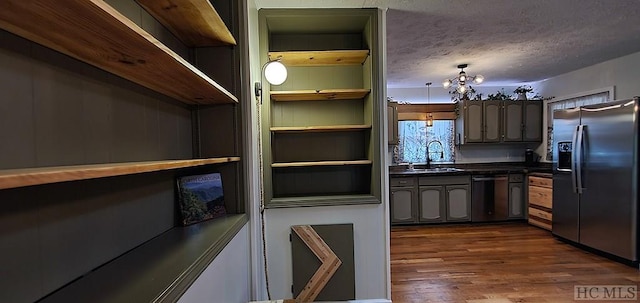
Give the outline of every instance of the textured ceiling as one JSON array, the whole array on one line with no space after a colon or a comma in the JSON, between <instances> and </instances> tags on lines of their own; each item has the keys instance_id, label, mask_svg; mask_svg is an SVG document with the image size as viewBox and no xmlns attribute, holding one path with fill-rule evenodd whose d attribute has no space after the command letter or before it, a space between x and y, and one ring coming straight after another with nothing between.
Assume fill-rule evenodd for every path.
<instances>
[{"instance_id":1,"label":"textured ceiling","mask_svg":"<svg viewBox=\"0 0 640 303\"><path fill-rule=\"evenodd\" d=\"M640 51L640 0L537 0L533 1L513 0L304 0L254 0L258 8L315 7L378 7L387 8L387 81L389 87L424 87L425 82L441 83L443 79L455 76L459 71L456 66L465 63L469 65L465 70L469 75L484 74L488 86L514 85L541 80L621 56Z\"/></svg>"}]
</instances>

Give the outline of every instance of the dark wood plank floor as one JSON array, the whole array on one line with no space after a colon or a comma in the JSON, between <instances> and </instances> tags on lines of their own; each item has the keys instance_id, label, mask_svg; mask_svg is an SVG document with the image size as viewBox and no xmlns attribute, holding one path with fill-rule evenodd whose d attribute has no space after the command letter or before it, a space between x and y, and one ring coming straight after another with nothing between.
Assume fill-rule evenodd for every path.
<instances>
[{"instance_id":1,"label":"dark wood plank floor","mask_svg":"<svg viewBox=\"0 0 640 303\"><path fill-rule=\"evenodd\" d=\"M555 239L549 232L520 222L510 223L471 225L441 225L393 227L391 233L391 263L392 299L393 303L414 302L458 302L481 303L537 302L573 302L574 285L637 285L640 280L640 274L638 270L579 249Z\"/></svg>"}]
</instances>

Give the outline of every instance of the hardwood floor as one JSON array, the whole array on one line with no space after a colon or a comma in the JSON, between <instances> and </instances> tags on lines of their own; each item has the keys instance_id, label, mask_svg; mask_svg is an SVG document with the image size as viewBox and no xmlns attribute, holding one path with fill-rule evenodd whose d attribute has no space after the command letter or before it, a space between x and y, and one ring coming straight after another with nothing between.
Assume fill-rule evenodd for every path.
<instances>
[{"instance_id":1,"label":"hardwood floor","mask_svg":"<svg viewBox=\"0 0 640 303\"><path fill-rule=\"evenodd\" d=\"M474 303L543 302L573 302L574 285L637 285L640 280L640 272L635 268L624 265L576 248L556 239L547 231L520 222L510 223L472 225L440 225L393 227L391 233L391 263L392 299L393 303L414 302L465 302Z\"/></svg>"}]
</instances>

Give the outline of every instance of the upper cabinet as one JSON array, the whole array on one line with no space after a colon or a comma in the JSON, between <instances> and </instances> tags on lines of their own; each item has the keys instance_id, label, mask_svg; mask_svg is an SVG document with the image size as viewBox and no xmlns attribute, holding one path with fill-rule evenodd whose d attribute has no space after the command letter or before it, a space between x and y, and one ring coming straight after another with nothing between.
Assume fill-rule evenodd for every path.
<instances>
[{"instance_id":1,"label":"upper cabinet","mask_svg":"<svg viewBox=\"0 0 640 303\"><path fill-rule=\"evenodd\" d=\"M458 144L477 143L504 143L527 142L541 142L542 138L542 101L533 100L525 101L515 101L488 100L484 101L465 101L458 103L458 106L460 114L456 122L456 127L457 139Z\"/></svg>"},{"instance_id":2,"label":"upper cabinet","mask_svg":"<svg viewBox=\"0 0 640 303\"><path fill-rule=\"evenodd\" d=\"M379 94L381 87L376 73L379 69L377 43L377 9L264 9L259 12L260 19L262 64L278 59L288 69L288 78L283 84L276 86L263 81L262 119L263 125L263 142L265 193L267 207L284 207L380 203L381 180L380 165L383 118L379 110L382 105Z\"/></svg>"},{"instance_id":3,"label":"upper cabinet","mask_svg":"<svg viewBox=\"0 0 640 303\"><path fill-rule=\"evenodd\" d=\"M388 145L397 145L399 142L398 107L398 102L387 102L387 114L388 136Z\"/></svg>"},{"instance_id":4,"label":"upper cabinet","mask_svg":"<svg viewBox=\"0 0 640 303\"><path fill-rule=\"evenodd\" d=\"M235 103L239 100L226 89L199 70L143 29L102 0L66 0L62 9L60 2L41 0L28 1L8 0L0 2L0 27L8 31L102 69L158 92L188 104L204 104ZM208 0L186 0L173 2L172 10L163 10L162 6L154 1L141 1L152 9L153 14L159 16L174 33L179 33L178 38L185 32L188 40L207 40L212 43L236 43ZM195 33L202 25L206 29L205 34Z\"/></svg>"}]
</instances>

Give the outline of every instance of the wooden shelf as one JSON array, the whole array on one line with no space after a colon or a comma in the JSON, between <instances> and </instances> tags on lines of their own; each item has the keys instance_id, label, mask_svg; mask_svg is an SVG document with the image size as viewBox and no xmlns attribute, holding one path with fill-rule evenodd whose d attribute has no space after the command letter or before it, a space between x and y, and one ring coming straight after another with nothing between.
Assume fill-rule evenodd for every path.
<instances>
[{"instance_id":1,"label":"wooden shelf","mask_svg":"<svg viewBox=\"0 0 640 303\"><path fill-rule=\"evenodd\" d=\"M369 160L357 160L353 161L324 161L302 162L276 163L272 163L272 167L275 168L298 167L326 166L333 166L356 165L371 165L373 161Z\"/></svg>"},{"instance_id":2,"label":"wooden shelf","mask_svg":"<svg viewBox=\"0 0 640 303\"><path fill-rule=\"evenodd\" d=\"M315 101L338 100L345 100L362 99L370 93L371 89L327 89L323 90L308 90L286 91L271 91L270 93L272 101Z\"/></svg>"},{"instance_id":3,"label":"wooden shelf","mask_svg":"<svg viewBox=\"0 0 640 303\"><path fill-rule=\"evenodd\" d=\"M378 204L382 202L376 197L372 195L355 194L351 195L341 195L319 196L284 197L274 197L266 207L267 208L282 208L297 207L320 206L352 205L365 204Z\"/></svg>"},{"instance_id":4,"label":"wooden shelf","mask_svg":"<svg viewBox=\"0 0 640 303\"><path fill-rule=\"evenodd\" d=\"M304 66L327 65L356 65L363 64L369 54L369 50L331 50L327 51L298 51L276 52L268 52L269 60L279 60L284 64L290 66Z\"/></svg>"},{"instance_id":5,"label":"wooden shelf","mask_svg":"<svg viewBox=\"0 0 640 303\"><path fill-rule=\"evenodd\" d=\"M122 302L177 302L183 294L248 221L248 214L232 214L223 217L184 227L176 227L147 242L80 278L39 301L43 303L88 302L117 303Z\"/></svg>"},{"instance_id":6,"label":"wooden shelf","mask_svg":"<svg viewBox=\"0 0 640 303\"><path fill-rule=\"evenodd\" d=\"M353 131L371 129L371 125L331 125L329 126L313 126L291 127L272 127L269 129L273 132L327 132L332 131L330 132L343 131Z\"/></svg>"},{"instance_id":7,"label":"wooden shelf","mask_svg":"<svg viewBox=\"0 0 640 303\"><path fill-rule=\"evenodd\" d=\"M183 160L172 160L118 163L50 167L0 170L0 189L5 189L61 182L82 180L107 177L142 173L166 170L221 163L236 162L241 159L238 157L229 157L225 158L215 158Z\"/></svg>"},{"instance_id":8,"label":"wooden shelf","mask_svg":"<svg viewBox=\"0 0 640 303\"><path fill-rule=\"evenodd\" d=\"M238 103L236 97L123 15L101 0L67 0L62 6L58 1L40 0L25 1L19 0L5 0L0 3L0 27L3 29L97 67L188 104ZM187 22L184 20L177 20L174 22Z\"/></svg>"},{"instance_id":9,"label":"wooden shelf","mask_svg":"<svg viewBox=\"0 0 640 303\"><path fill-rule=\"evenodd\" d=\"M166 27L185 44L190 47L199 47L229 45L236 45L236 41L231 33L215 9L208 0L164 0L160 1L156 0L136 0L139 4Z\"/></svg>"}]
</instances>

